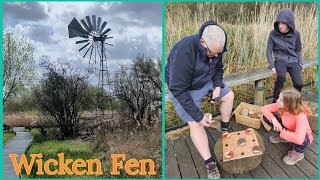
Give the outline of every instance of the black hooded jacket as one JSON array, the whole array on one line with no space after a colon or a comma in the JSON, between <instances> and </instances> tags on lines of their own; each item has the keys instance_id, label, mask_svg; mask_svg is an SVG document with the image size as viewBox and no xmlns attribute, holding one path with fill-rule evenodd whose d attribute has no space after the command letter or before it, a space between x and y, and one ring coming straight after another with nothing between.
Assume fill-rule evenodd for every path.
<instances>
[{"instance_id":1,"label":"black hooded jacket","mask_svg":"<svg viewBox=\"0 0 320 180\"><path fill-rule=\"evenodd\" d=\"M270 68L274 68L274 63L272 55L272 52L275 58L275 61L279 60L283 61L287 63L295 63L302 64L302 54L301 56L302 46L301 42L300 33L295 29L295 25L294 18L292 10L286 8L282 8L284 9L281 9L278 15L274 24L274 28L271 32L269 36L266 52L267 58L269 65ZM278 27L278 22L283 22L287 24L291 30L287 33L281 33Z\"/></svg>"},{"instance_id":2,"label":"black hooded jacket","mask_svg":"<svg viewBox=\"0 0 320 180\"><path fill-rule=\"evenodd\" d=\"M197 107L190 96L189 91L192 90L201 89L204 85L210 81L214 82L213 83L214 87L225 87L222 81L223 77L223 72L222 53L217 56L210 59L206 58L206 48L200 44L200 39L204 30L206 26L211 25L217 25L216 21L210 20L202 25L200 29L198 34L192 35L184 38L175 44L172 49L168 57L165 73L165 79L168 87L172 94L178 101L184 109L194 120L198 122L202 120L204 115L202 111ZM226 41L223 52L227 51L226 46L227 42Z\"/></svg>"}]
</instances>

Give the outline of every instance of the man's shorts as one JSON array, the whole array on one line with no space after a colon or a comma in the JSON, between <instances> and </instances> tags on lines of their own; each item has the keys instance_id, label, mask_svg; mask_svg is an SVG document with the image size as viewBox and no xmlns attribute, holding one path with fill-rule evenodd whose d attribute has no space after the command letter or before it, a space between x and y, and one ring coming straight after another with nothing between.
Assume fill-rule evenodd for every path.
<instances>
[{"instance_id":1,"label":"man's shorts","mask_svg":"<svg viewBox=\"0 0 320 180\"><path fill-rule=\"evenodd\" d=\"M216 88L212 85L214 84L210 81L203 87L202 88L197 90L193 90L189 91L191 98L192 96L193 101L200 111L202 111L200 107L200 104L203 97L207 95L209 90L213 90ZM178 101L172 94L169 90L169 97L173 104L178 115L183 121L187 122L194 121L194 119L186 112ZM230 92L232 91L230 89L226 84L224 88L221 88L220 96L214 100L219 100Z\"/></svg>"}]
</instances>

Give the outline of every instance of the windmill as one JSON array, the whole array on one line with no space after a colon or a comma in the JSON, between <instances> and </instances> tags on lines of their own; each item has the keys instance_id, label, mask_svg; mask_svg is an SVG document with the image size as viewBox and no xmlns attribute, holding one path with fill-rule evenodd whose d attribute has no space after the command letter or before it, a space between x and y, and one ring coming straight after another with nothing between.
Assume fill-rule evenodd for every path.
<instances>
[{"instance_id":1,"label":"windmill","mask_svg":"<svg viewBox=\"0 0 320 180\"><path fill-rule=\"evenodd\" d=\"M112 29L108 28L105 29L107 23L105 20L102 24L102 18L100 17L96 18L96 16L92 14L92 19L88 16L81 20L81 25L75 17L68 26L69 38L79 37L84 39L76 41L76 44L84 44L79 50L78 52L85 51L83 58L88 57L89 59L89 65L93 63L96 64L98 59L99 66L100 64L99 76L98 89L107 92L108 99L107 103L111 105L111 109L113 109L112 96L111 83L107 65L107 59L106 52L112 53L106 47L105 45L110 46L114 46L111 44L106 42L107 38L108 39L114 38L106 34ZM113 110L111 116L113 118ZM104 110L103 112L103 118L104 116Z\"/></svg>"}]
</instances>

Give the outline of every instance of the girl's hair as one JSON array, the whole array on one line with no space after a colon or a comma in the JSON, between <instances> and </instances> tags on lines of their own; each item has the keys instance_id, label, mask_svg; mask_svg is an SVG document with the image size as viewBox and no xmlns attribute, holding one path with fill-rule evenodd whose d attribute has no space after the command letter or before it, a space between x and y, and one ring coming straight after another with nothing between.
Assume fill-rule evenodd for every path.
<instances>
[{"instance_id":1,"label":"girl's hair","mask_svg":"<svg viewBox=\"0 0 320 180\"><path fill-rule=\"evenodd\" d=\"M302 101L301 96L301 92L300 92L294 88L288 88L281 91L283 104L284 107L283 108L291 114L297 115L303 112L305 112L305 108L307 108L307 107Z\"/></svg>"}]
</instances>

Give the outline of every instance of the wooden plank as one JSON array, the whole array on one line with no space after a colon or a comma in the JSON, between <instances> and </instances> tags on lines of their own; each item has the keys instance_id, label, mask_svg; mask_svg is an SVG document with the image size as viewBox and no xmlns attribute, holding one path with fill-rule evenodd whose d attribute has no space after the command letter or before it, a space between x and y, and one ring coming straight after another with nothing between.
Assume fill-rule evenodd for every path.
<instances>
[{"instance_id":1,"label":"wooden plank","mask_svg":"<svg viewBox=\"0 0 320 180\"><path fill-rule=\"evenodd\" d=\"M305 159L302 160L294 166L289 166L283 163L282 160L282 159L287 153L291 148L288 144L284 143L280 143L274 144L266 140L269 144L268 147L273 147L277 148L271 151L275 152L274 151L278 152L277 151L276 149L278 149L279 153L272 153L272 155L283 155L280 157L275 157L274 159L278 161L278 163L281 167L281 168L285 169L288 174L291 178L298 177L302 177L306 176L309 177L309 178L314 176L314 171L316 168L309 162ZM260 128L259 131L264 137L265 139L269 139L268 138L271 134L266 133L265 129ZM308 172L304 169L309 168Z\"/></svg>"},{"instance_id":2,"label":"wooden plank","mask_svg":"<svg viewBox=\"0 0 320 180\"><path fill-rule=\"evenodd\" d=\"M309 145L309 149L314 152L314 153L318 155L318 145L316 143L312 143Z\"/></svg>"},{"instance_id":3,"label":"wooden plank","mask_svg":"<svg viewBox=\"0 0 320 180\"><path fill-rule=\"evenodd\" d=\"M305 151L305 159L311 163L311 164L317 168L318 168L318 155L312 151L308 148ZM286 155L288 151L293 149L293 143L276 143L278 144L274 144L280 151ZM260 132L267 138L272 134L270 133L269 133L264 129L260 130Z\"/></svg>"},{"instance_id":4,"label":"wooden plank","mask_svg":"<svg viewBox=\"0 0 320 180\"><path fill-rule=\"evenodd\" d=\"M313 132L312 131L313 138L313 142L312 143L318 144L318 135Z\"/></svg>"},{"instance_id":5,"label":"wooden plank","mask_svg":"<svg viewBox=\"0 0 320 180\"><path fill-rule=\"evenodd\" d=\"M188 147L184 138L183 135L180 135L179 138L173 141L174 147L175 152L177 161L180 169L181 177L184 178L199 178L199 177L195 168L194 163L190 154Z\"/></svg>"},{"instance_id":6,"label":"wooden plank","mask_svg":"<svg viewBox=\"0 0 320 180\"><path fill-rule=\"evenodd\" d=\"M250 172L254 179L255 178L271 178L271 177L264 168L260 165L258 167L250 171Z\"/></svg>"},{"instance_id":7,"label":"wooden plank","mask_svg":"<svg viewBox=\"0 0 320 180\"><path fill-rule=\"evenodd\" d=\"M185 138L190 151L190 153L194 162L196 169L200 178L207 178L207 171L204 160L203 159L194 145L189 134L187 133L185 133Z\"/></svg>"},{"instance_id":8,"label":"wooden plank","mask_svg":"<svg viewBox=\"0 0 320 180\"><path fill-rule=\"evenodd\" d=\"M168 139L166 142L166 178L181 178L180 172L179 170L178 163L177 163L174 151L173 144L172 140Z\"/></svg>"},{"instance_id":9,"label":"wooden plank","mask_svg":"<svg viewBox=\"0 0 320 180\"><path fill-rule=\"evenodd\" d=\"M289 176L280 168L279 167L269 155L270 154L265 154L263 157L261 164L261 165L267 172L272 178L289 178Z\"/></svg>"},{"instance_id":10,"label":"wooden plank","mask_svg":"<svg viewBox=\"0 0 320 180\"><path fill-rule=\"evenodd\" d=\"M264 97L264 81L262 80L257 80L256 82L255 80L255 84L254 99L254 104L257 105L261 106L263 105Z\"/></svg>"},{"instance_id":11,"label":"wooden plank","mask_svg":"<svg viewBox=\"0 0 320 180\"><path fill-rule=\"evenodd\" d=\"M269 141L269 139L262 135L262 136L264 139L265 140L266 152L276 163L279 167L280 168L284 170L289 177L294 178L307 178L307 177L304 172L300 170L297 166L289 166L284 163L282 159L286 154L283 153L276 148L274 144ZM260 134L262 134L261 132Z\"/></svg>"}]
</instances>

